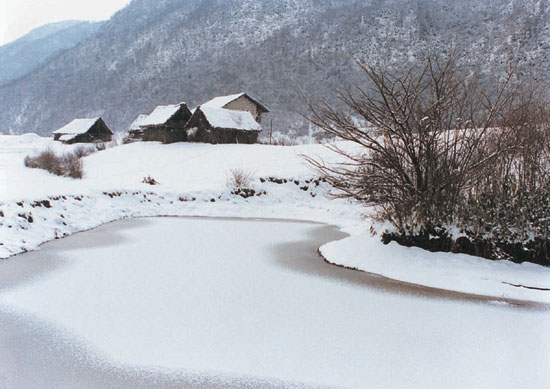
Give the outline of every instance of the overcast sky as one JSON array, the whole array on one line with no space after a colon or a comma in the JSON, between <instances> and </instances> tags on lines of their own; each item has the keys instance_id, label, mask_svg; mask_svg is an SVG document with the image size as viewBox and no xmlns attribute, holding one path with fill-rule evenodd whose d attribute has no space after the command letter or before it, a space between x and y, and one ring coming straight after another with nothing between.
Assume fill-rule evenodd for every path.
<instances>
[{"instance_id":1,"label":"overcast sky","mask_svg":"<svg viewBox=\"0 0 550 389\"><path fill-rule=\"evenodd\" d=\"M124 7L131 0L0 0L0 45L10 42L29 32L32 29L48 23L66 20L104 20L108 19L118 10Z\"/></svg>"}]
</instances>

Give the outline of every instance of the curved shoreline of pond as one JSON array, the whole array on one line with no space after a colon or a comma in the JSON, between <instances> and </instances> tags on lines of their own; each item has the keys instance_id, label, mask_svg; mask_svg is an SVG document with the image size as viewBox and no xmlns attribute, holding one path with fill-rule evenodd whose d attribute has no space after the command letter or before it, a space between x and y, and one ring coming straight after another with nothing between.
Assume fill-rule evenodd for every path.
<instances>
[{"instance_id":1,"label":"curved shoreline of pond","mask_svg":"<svg viewBox=\"0 0 550 389\"><path fill-rule=\"evenodd\" d=\"M499 297L470 293L460 292L449 289L437 288L423 285L410 282L406 282L356 268L331 262L318 249L318 254L327 264L372 276L372 280L373 284L379 285L381 289L388 290L408 290L413 294L420 296L453 300L458 300L468 302L490 304L504 304L513 308L546 311L550 311L550 304L536 302L509 298L505 297Z\"/></svg>"},{"instance_id":2,"label":"curved shoreline of pond","mask_svg":"<svg viewBox=\"0 0 550 389\"><path fill-rule=\"evenodd\" d=\"M0 303L0 388L13 388L29 387L48 389L52 387L89 387L109 389L113 387L130 389L158 387L167 388L219 388L236 387L245 389L262 388L270 389L281 388L326 388L324 386L251 376L238 376L210 371L198 371L181 369L147 368L111 363L106 356L99 355L94 349L69 333L45 321L37 319L34 315L18 312ZM8 260L0 261L0 266L4 268L0 273L0 294L5 290L24 285L45 274L65 266L65 262L46 263L32 260L21 260L23 256L38 258L52 247L61 244L71 249L81 235L104 229L117 229L120 224L125 231L135 228L150 219L169 218L248 221L271 223L276 222L306 224L317 226L316 234L305 241L300 242L310 254L315 252L309 245L321 245L346 236L334 227L322 223L287 219L223 217L181 216L164 215L155 217L141 217L116 220L54 240L43 243L41 249L19 254L17 260ZM107 245L124 243L115 232L108 241L104 241L101 245Z\"/></svg>"}]
</instances>

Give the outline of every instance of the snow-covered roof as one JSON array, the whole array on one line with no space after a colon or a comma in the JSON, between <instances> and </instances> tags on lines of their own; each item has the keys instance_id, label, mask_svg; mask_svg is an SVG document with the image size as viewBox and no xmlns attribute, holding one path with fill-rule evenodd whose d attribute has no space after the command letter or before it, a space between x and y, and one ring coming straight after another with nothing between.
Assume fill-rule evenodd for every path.
<instances>
[{"instance_id":1,"label":"snow-covered roof","mask_svg":"<svg viewBox=\"0 0 550 389\"><path fill-rule=\"evenodd\" d=\"M180 108L183 103L167 105L162 106L158 106L154 109L152 113L145 118L143 120L140 125L142 126L163 124L167 122Z\"/></svg>"},{"instance_id":2,"label":"snow-covered roof","mask_svg":"<svg viewBox=\"0 0 550 389\"><path fill-rule=\"evenodd\" d=\"M245 94L246 93L238 93L240 94L235 94L226 96L222 96L216 97L212 99L201 105L201 107L222 108L229 103L239 98Z\"/></svg>"},{"instance_id":3,"label":"snow-covered roof","mask_svg":"<svg viewBox=\"0 0 550 389\"><path fill-rule=\"evenodd\" d=\"M141 114L137 116L137 117L132 123L129 129L132 130L138 130L148 116L149 115L143 114Z\"/></svg>"},{"instance_id":4,"label":"snow-covered roof","mask_svg":"<svg viewBox=\"0 0 550 389\"><path fill-rule=\"evenodd\" d=\"M228 110L228 109L200 106L199 109L203 112L205 117L212 127L217 128L224 128L251 131L261 131L261 126L257 123L249 112L243 111Z\"/></svg>"},{"instance_id":5,"label":"snow-covered roof","mask_svg":"<svg viewBox=\"0 0 550 389\"><path fill-rule=\"evenodd\" d=\"M52 133L54 134L71 134L75 135L82 134L86 133L100 118L98 117L96 118L75 119L66 125L57 130Z\"/></svg>"},{"instance_id":6,"label":"snow-covered roof","mask_svg":"<svg viewBox=\"0 0 550 389\"><path fill-rule=\"evenodd\" d=\"M60 136L59 140L64 142L69 141L73 139L79 135L80 134L67 134Z\"/></svg>"},{"instance_id":7,"label":"snow-covered roof","mask_svg":"<svg viewBox=\"0 0 550 389\"><path fill-rule=\"evenodd\" d=\"M237 99L243 96L245 96L256 104L261 108L266 111L270 110L262 104L257 100L253 98L245 92L237 94L216 97L212 99L201 105L201 107L224 108L228 104Z\"/></svg>"}]
</instances>

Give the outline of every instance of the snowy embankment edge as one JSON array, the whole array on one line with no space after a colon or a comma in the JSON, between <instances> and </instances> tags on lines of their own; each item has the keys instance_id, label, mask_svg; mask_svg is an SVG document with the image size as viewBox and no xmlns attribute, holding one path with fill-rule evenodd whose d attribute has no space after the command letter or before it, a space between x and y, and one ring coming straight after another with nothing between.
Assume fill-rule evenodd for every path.
<instances>
[{"instance_id":1,"label":"snowy embankment edge","mask_svg":"<svg viewBox=\"0 0 550 389\"><path fill-rule=\"evenodd\" d=\"M321 194L327 189L311 183L308 191L304 191L306 183L290 181L284 185L269 183L245 198L231 190L215 193L209 191L186 193L165 192L153 186L150 190L129 190L89 191L85 194L62 194L40 198L28 197L19 201L0 201L0 260L9 258L18 254L36 250L44 243L80 232L87 231L114 221L133 218L173 216L192 217L224 217L257 218L316 222L335 225L347 233L359 232L363 226L359 211L341 202L340 206L327 207L330 201Z\"/></svg>"},{"instance_id":2,"label":"snowy embankment edge","mask_svg":"<svg viewBox=\"0 0 550 389\"><path fill-rule=\"evenodd\" d=\"M319 254L327 263L355 270L362 271L405 283L476 296L492 297L497 301L516 303L524 302L550 304L550 269L530 263L515 264L509 261L493 261L468 255L440 252L431 252L415 247L405 247L393 242L387 245L381 243L379 237L363 232L340 240L327 243L319 248Z\"/></svg>"}]
</instances>

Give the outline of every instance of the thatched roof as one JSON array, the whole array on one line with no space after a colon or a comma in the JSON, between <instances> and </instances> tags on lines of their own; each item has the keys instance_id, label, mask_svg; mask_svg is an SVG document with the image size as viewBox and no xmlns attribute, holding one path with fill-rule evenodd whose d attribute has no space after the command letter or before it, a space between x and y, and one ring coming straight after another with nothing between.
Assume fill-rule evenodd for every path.
<instances>
[{"instance_id":1,"label":"thatched roof","mask_svg":"<svg viewBox=\"0 0 550 389\"><path fill-rule=\"evenodd\" d=\"M129 128L131 130L139 130L145 120L145 119L149 116L145 114L141 114L137 116L137 117L132 123Z\"/></svg>"},{"instance_id":2,"label":"thatched roof","mask_svg":"<svg viewBox=\"0 0 550 389\"><path fill-rule=\"evenodd\" d=\"M182 103L170 105L158 106L154 109L152 113L147 116L141 123L140 126L145 126L160 125L164 124L174 116L183 106L187 107L186 103L182 102Z\"/></svg>"},{"instance_id":3,"label":"thatched roof","mask_svg":"<svg viewBox=\"0 0 550 389\"><path fill-rule=\"evenodd\" d=\"M75 119L66 125L57 130L52 133L55 134L63 134L78 135L86 133L91 127L95 125L97 121L102 118L98 117L96 118Z\"/></svg>"},{"instance_id":4,"label":"thatched roof","mask_svg":"<svg viewBox=\"0 0 550 389\"><path fill-rule=\"evenodd\" d=\"M208 122L213 128L234 129L245 131L261 131L261 126L257 123L249 112L231 110L220 108L214 108L206 106L199 106L196 111L201 111Z\"/></svg>"},{"instance_id":5,"label":"thatched roof","mask_svg":"<svg viewBox=\"0 0 550 389\"><path fill-rule=\"evenodd\" d=\"M202 107L221 108L225 108L228 104L237 99L244 96L256 104L261 112L269 112L269 109L264 105L246 93L242 93L236 94L216 97L212 99L201 105Z\"/></svg>"}]
</instances>

